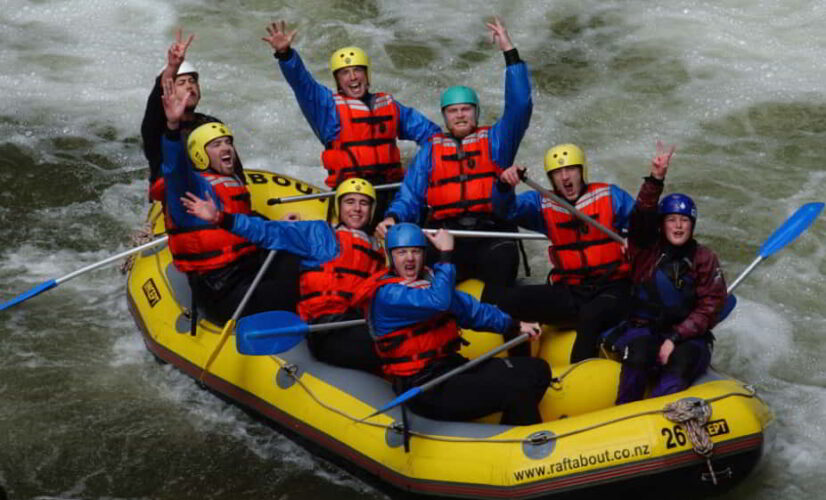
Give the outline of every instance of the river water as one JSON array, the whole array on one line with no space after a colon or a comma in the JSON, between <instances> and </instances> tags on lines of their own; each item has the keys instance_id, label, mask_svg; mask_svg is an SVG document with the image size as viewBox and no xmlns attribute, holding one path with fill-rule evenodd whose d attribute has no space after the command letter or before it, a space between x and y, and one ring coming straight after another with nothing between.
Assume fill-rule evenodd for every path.
<instances>
[{"instance_id":1,"label":"river water","mask_svg":"<svg viewBox=\"0 0 826 500\"><path fill-rule=\"evenodd\" d=\"M445 86L462 83L479 90L483 122L493 122L502 111L503 65L502 55L485 41L484 19L501 14L534 77L534 114L517 159L540 179L543 151L559 142L579 142L589 154L591 179L615 182L634 194L647 171L657 138L677 145L667 189L692 194L700 207L698 238L718 251L730 281L753 259L761 242L801 204L825 199L826 109L821 83L826 80L826 2L807 0L659 0L531 0L319 1L1 0L0 23L0 301L130 247L130 235L146 216L146 164L140 148L139 127L146 99L177 25L197 33L188 58L200 71L203 96L199 110L221 117L233 127L245 166L284 172L318 184L324 179L317 160L320 150L262 38L267 21L285 18L300 30L295 46L318 79L330 84L327 60L333 49L355 43L372 54L372 88L389 92L438 121L438 95ZM152 361L127 310L123 276L112 266L80 277L0 315L0 498L99 499L385 498L386 494L322 460L232 406L197 388L189 378ZM805 235L765 263L739 288L739 307L717 330L716 368L754 384L776 413L775 438L757 472L725 499L825 498L826 436L822 423L826 407L824 238L826 225L820 220ZM537 277L545 267L542 245L528 248Z\"/></svg>"}]
</instances>

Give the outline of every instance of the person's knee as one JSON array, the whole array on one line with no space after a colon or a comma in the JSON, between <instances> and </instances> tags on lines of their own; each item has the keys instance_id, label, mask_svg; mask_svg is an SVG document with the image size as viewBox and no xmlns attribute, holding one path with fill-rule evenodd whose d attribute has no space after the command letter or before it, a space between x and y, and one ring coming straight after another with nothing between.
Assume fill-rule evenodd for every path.
<instances>
[{"instance_id":1,"label":"person's knee","mask_svg":"<svg viewBox=\"0 0 826 500\"><path fill-rule=\"evenodd\" d=\"M685 342L676 346L664 368L664 372L668 373L686 381L691 379L701 368L705 368L705 359L709 356L706 356L705 347L694 342Z\"/></svg>"},{"instance_id":2,"label":"person's knee","mask_svg":"<svg viewBox=\"0 0 826 500\"><path fill-rule=\"evenodd\" d=\"M621 353L621 359L622 363L633 367L642 369L654 366L659 351L660 343L659 338L654 335L646 335L632 339L623 349Z\"/></svg>"},{"instance_id":3,"label":"person's knee","mask_svg":"<svg viewBox=\"0 0 826 500\"><path fill-rule=\"evenodd\" d=\"M518 272L519 260L518 248L515 240L499 240L483 248L478 262L482 267L480 275L483 281L499 285L510 286L514 283Z\"/></svg>"}]
</instances>

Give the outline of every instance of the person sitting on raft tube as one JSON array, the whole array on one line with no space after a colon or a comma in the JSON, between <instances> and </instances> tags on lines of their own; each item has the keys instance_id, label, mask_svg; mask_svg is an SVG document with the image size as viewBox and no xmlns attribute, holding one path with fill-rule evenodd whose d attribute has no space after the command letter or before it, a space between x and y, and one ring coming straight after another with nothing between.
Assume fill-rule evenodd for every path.
<instances>
[{"instance_id":1,"label":"person sitting on raft tube","mask_svg":"<svg viewBox=\"0 0 826 500\"><path fill-rule=\"evenodd\" d=\"M366 52L359 47L345 47L335 51L330 58L330 67L337 89L335 93L315 80L305 67L296 50L290 47L298 31L288 31L283 20L267 26L268 36L263 38L272 48L282 73L295 95L301 110L316 136L326 148L320 158L329 175L324 182L332 189L344 180L354 177L363 178L376 185L399 182L403 176L400 151L396 143L397 139L414 141L421 146L431 136L440 131L439 127L418 111L400 104L390 93L370 93L370 61ZM395 190L378 191L377 213L383 214Z\"/></svg>"},{"instance_id":2,"label":"person sitting on raft tube","mask_svg":"<svg viewBox=\"0 0 826 500\"><path fill-rule=\"evenodd\" d=\"M455 267L449 262L454 238L443 229L434 236L426 236L441 253L441 260L430 269L424 266L424 256L427 240L419 227L410 223L399 223L389 228L385 244L391 263L390 270L375 274L361 286L353 301L364 308L377 349L382 359L384 373L392 379L397 394L424 383L468 361L457 353L461 340L458 327L499 332L514 330L527 333L536 340L540 334L539 324L518 322L494 306L481 303L469 295L456 290ZM520 357L516 358L493 358L448 379L438 386L422 393L408 403L412 411L429 418L464 421L503 411L502 423L510 425L528 425L541 422L538 405L550 383L551 373L547 362L539 358Z\"/></svg>"},{"instance_id":3,"label":"person sitting on raft tube","mask_svg":"<svg viewBox=\"0 0 826 500\"><path fill-rule=\"evenodd\" d=\"M266 255L253 244L221 228L188 214L179 199L188 191L216 200L223 210L232 213L252 214L250 194L243 179L237 172L237 156L232 133L227 126L219 122L205 123L191 132L184 143L179 128L192 93L175 93L173 79L168 78L163 81L163 102L167 123L167 130L162 138L163 154L162 170L165 184L165 217L169 248L176 268L187 275L192 292L194 306L203 310L207 318L218 324L223 324L232 316L260 269ZM272 310L294 310L298 296L298 263L287 254L277 256L254 291L243 312L245 315Z\"/></svg>"},{"instance_id":4,"label":"person sitting on raft tube","mask_svg":"<svg viewBox=\"0 0 826 500\"><path fill-rule=\"evenodd\" d=\"M299 221L295 222L263 221L243 215L220 212L211 200L202 200L189 192L182 201L191 214L224 228L263 247L275 250L285 250L301 257L300 298L298 304L298 312L302 319L311 324L335 322L363 318L361 311L350 306L355 289L371 275L385 267L385 260L376 241L362 230L369 225L375 209L376 194L372 185L364 179L352 178L340 184L336 191L334 203L339 222L336 227L325 221ZM307 344L316 359L338 366L379 373L381 362L375 351L366 324L349 328L310 333Z\"/></svg>"},{"instance_id":5,"label":"person sitting on raft tube","mask_svg":"<svg viewBox=\"0 0 826 500\"><path fill-rule=\"evenodd\" d=\"M579 220L556 202L535 191L528 191L515 197L512 187L519 183L524 167L512 166L503 173L499 189L503 195L495 198L498 214L529 229L546 234L551 243L548 249L552 268L546 285L529 285L508 289L487 287L489 300L510 314L528 320L546 323L574 320L577 333L570 359L572 363L596 356L599 334L625 318L630 296L629 265L623 245L613 240L596 228ZM574 144L562 144L549 149L545 156L544 167L555 193L606 227L621 233L625 231L635 200L617 185L589 182L585 152Z\"/></svg>"},{"instance_id":6,"label":"person sitting on raft tube","mask_svg":"<svg viewBox=\"0 0 826 500\"><path fill-rule=\"evenodd\" d=\"M186 51L195 37L192 33L184 42L181 30L178 30L175 41L167 51L167 64L156 79L155 84L148 98L141 126L144 153L149 163L149 200L165 201L163 174L161 170L162 158L162 137L167 131L167 120L162 101L162 80L172 79L174 92L187 98L185 110L179 125L179 130L185 140L190 132L202 124L210 122L220 122L218 118L195 111L200 99L199 73L193 65L185 60ZM242 178L242 165L236 154L235 174Z\"/></svg>"},{"instance_id":7,"label":"person sitting on raft tube","mask_svg":"<svg viewBox=\"0 0 826 500\"><path fill-rule=\"evenodd\" d=\"M441 108L448 133L435 135L417 154L407 170L402 186L377 229L378 238L383 238L388 227L397 222L420 222L425 206L430 211L427 225L452 229L500 231L513 231L516 227L495 217L491 200L496 182L504 167L512 164L532 115L531 81L527 65L521 60L502 21L497 18L491 23L486 23L492 38L503 52L506 64L505 105L502 118L491 127L477 127L480 114L479 98L474 90L464 86L449 87L441 96ZM511 286L516 279L519 260L517 242L513 239L463 238L457 243L454 261L457 267L458 281L476 277L488 284ZM434 263L438 256L432 253L427 260ZM487 301L483 293L482 302Z\"/></svg>"},{"instance_id":8,"label":"person sitting on raft tube","mask_svg":"<svg viewBox=\"0 0 826 500\"><path fill-rule=\"evenodd\" d=\"M622 365L616 405L642 399L650 375L657 378L650 397L662 396L683 390L706 371L710 363L713 336L710 330L716 323L727 298L727 288L717 256L708 248L696 242L694 235L697 219L696 205L691 198L683 194L671 194L659 201L674 146L667 151L658 140L657 154L653 160L650 176L642 184L630 222L629 249L633 287L632 311L630 319L604 335L604 345L620 354Z\"/></svg>"}]
</instances>

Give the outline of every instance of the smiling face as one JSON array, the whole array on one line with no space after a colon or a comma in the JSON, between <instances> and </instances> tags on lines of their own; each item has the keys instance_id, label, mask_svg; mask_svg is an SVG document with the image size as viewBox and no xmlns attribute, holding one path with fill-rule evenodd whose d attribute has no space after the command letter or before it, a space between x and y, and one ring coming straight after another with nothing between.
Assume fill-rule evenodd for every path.
<instances>
[{"instance_id":1,"label":"smiling face","mask_svg":"<svg viewBox=\"0 0 826 500\"><path fill-rule=\"evenodd\" d=\"M174 81L174 87L176 95L182 98L187 96L186 106L186 110L190 112L196 108L200 98L200 90L197 78L195 75L190 73L177 76Z\"/></svg>"},{"instance_id":2,"label":"smiling face","mask_svg":"<svg viewBox=\"0 0 826 500\"><path fill-rule=\"evenodd\" d=\"M568 166L553 170L550 174L551 179L554 189L568 201L573 202L577 200L581 193L583 185L582 174L582 170L580 166Z\"/></svg>"},{"instance_id":3,"label":"smiling face","mask_svg":"<svg viewBox=\"0 0 826 500\"><path fill-rule=\"evenodd\" d=\"M666 239L671 245L678 246L684 245L692 237L693 223L689 217L681 214L669 214L664 217L663 224L663 231Z\"/></svg>"},{"instance_id":4,"label":"smiling face","mask_svg":"<svg viewBox=\"0 0 826 500\"><path fill-rule=\"evenodd\" d=\"M361 229L369 223L372 206L372 200L368 196L355 193L351 193L345 195L340 198L339 215L340 222L350 229Z\"/></svg>"},{"instance_id":5,"label":"smiling face","mask_svg":"<svg viewBox=\"0 0 826 500\"><path fill-rule=\"evenodd\" d=\"M476 108L473 104L465 103L460 104L455 104L447 106L442 110L447 129L455 137L461 139L472 133L476 127Z\"/></svg>"},{"instance_id":6,"label":"smiling face","mask_svg":"<svg viewBox=\"0 0 826 500\"><path fill-rule=\"evenodd\" d=\"M424 266L424 257L425 249L421 247L403 247L392 249L391 254L394 268L396 272L400 277L408 279L414 279L418 277Z\"/></svg>"},{"instance_id":7,"label":"smiling face","mask_svg":"<svg viewBox=\"0 0 826 500\"><path fill-rule=\"evenodd\" d=\"M205 146L206 153L209 159L209 167L219 173L225 175L229 175L233 174L236 157L236 153L233 144L233 140L230 136L225 136L214 139Z\"/></svg>"},{"instance_id":8,"label":"smiling face","mask_svg":"<svg viewBox=\"0 0 826 500\"><path fill-rule=\"evenodd\" d=\"M358 99L362 98L368 90L369 86L366 67L362 66L352 66L340 69L335 72L335 78L339 89L346 97Z\"/></svg>"}]
</instances>

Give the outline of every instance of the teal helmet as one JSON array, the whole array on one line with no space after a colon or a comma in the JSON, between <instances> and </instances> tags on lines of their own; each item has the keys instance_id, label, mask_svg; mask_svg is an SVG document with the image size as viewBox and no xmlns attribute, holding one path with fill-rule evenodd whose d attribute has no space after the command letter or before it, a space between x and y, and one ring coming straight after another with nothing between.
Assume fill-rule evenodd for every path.
<instances>
[{"instance_id":1,"label":"teal helmet","mask_svg":"<svg viewBox=\"0 0 826 500\"><path fill-rule=\"evenodd\" d=\"M476 93L472 88L465 86L452 86L445 90L441 95L440 108L442 110L448 106L456 104L473 104L476 109L476 115L477 121L480 114L480 106L478 97Z\"/></svg>"}]
</instances>

